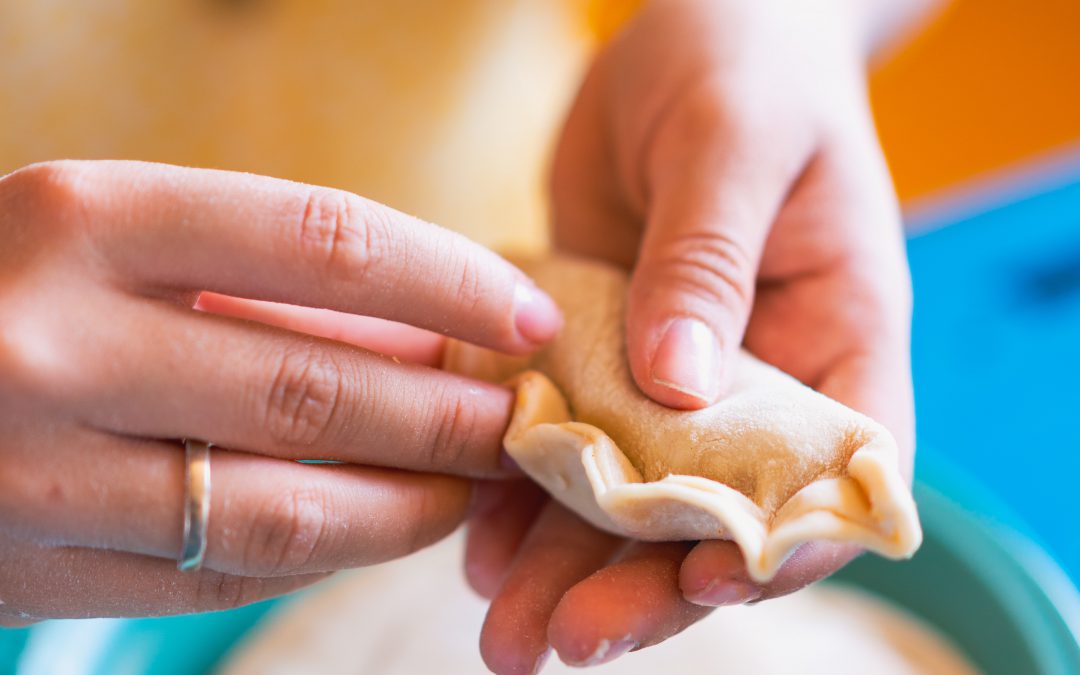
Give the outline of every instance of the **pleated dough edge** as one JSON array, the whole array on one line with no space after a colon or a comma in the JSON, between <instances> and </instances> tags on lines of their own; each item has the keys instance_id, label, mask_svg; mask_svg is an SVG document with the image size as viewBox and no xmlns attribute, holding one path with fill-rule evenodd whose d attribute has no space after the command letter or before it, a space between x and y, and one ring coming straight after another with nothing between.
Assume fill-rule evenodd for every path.
<instances>
[{"instance_id":1,"label":"pleated dough edge","mask_svg":"<svg viewBox=\"0 0 1080 675\"><path fill-rule=\"evenodd\" d=\"M537 371L526 371L509 382L516 390L515 409L503 445L521 468L553 495L600 529L633 538L650 541L730 539L741 548L750 575L757 583L770 581L787 557L802 543L819 540L851 543L893 559L910 557L921 543L922 535L913 498L899 471L898 458L887 431L875 424L864 443L852 454L843 477L820 479L801 488L770 519L751 499L720 482L697 476L673 475L647 483L610 437L598 427L573 421L564 396L548 378Z\"/></svg>"}]
</instances>

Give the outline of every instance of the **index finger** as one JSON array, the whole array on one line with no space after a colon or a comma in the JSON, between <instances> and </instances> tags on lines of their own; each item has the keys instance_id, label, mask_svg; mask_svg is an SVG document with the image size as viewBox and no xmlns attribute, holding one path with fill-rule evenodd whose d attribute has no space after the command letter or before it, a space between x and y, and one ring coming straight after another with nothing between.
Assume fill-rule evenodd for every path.
<instances>
[{"instance_id":1,"label":"index finger","mask_svg":"<svg viewBox=\"0 0 1080 675\"><path fill-rule=\"evenodd\" d=\"M110 270L127 286L153 290L215 291L234 296L324 308L397 320L512 353L527 352L554 336L561 322L557 308L524 274L502 258L465 237L348 192L248 174L129 161L55 162L32 167L7 178L24 181L32 188L15 191L21 198L35 200L53 217L77 221Z\"/></svg>"}]
</instances>

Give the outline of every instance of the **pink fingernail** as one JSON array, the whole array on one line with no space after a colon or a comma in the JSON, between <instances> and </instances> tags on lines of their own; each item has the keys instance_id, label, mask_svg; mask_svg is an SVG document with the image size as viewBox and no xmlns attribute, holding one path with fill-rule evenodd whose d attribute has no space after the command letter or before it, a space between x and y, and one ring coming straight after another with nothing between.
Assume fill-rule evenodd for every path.
<instances>
[{"instance_id":1,"label":"pink fingernail","mask_svg":"<svg viewBox=\"0 0 1080 675\"><path fill-rule=\"evenodd\" d=\"M760 587L746 582L728 579L723 580L714 579L705 586L702 590L687 597L689 601L699 605L715 607L736 605L740 605L756 599L762 595L763 591Z\"/></svg>"},{"instance_id":2,"label":"pink fingernail","mask_svg":"<svg viewBox=\"0 0 1080 675\"><path fill-rule=\"evenodd\" d=\"M719 393L720 348L716 336L708 326L699 320L691 318L679 318L671 322L654 355L651 376L655 383L698 399L707 404L713 403Z\"/></svg>"},{"instance_id":3,"label":"pink fingernail","mask_svg":"<svg viewBox=\"0 0 1080 675\"><path fill-rule=\"evenodd\" d=\"M519 334L528 341L537 345L545 343L554 337L562 326L562 314L552 299L540 289L526 282L518 282L514 294L514 310L515 326Z\"/></svg>"},{"instance_id":4,"label":"pink fingernail","mask_svg":"<svg viewBox=\"0 0 1080 675\"><path fill-rule=\"evenodd\" d=\"M595 666L608 663L624 655L633 649L637 647L637 642L629 639L614 642L610 642L606 640L602 640L593 654L580 665L587 666Z\"/></svg>"}]
</instances>

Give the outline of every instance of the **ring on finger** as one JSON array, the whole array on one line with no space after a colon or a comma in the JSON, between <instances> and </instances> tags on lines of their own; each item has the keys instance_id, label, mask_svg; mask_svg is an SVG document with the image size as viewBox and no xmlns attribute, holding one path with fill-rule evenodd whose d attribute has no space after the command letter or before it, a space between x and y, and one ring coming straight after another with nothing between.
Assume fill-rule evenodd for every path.
<instances>
[{"instance_id":1,"label":"ring on finger","mask_svg":"<svg viewBox=\"0 0 1080 675\"><path fill-rule=\"evenodd\" d=\"M196 571L201 568L205 556L210 499L211 478L210 473L210 450L212 444L202 441L189 439L184 441L185 453L185 488L183 534L181 554L177 566L180 571Z\"/></svg>"}]
</instances>

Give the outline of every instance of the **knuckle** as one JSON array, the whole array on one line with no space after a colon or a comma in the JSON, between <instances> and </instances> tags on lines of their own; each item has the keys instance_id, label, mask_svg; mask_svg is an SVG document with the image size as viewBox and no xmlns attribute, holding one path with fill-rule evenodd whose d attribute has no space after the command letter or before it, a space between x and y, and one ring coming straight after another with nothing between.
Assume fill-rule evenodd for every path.
<instances>
[{"instance_id":1,"label":"knuckle","mask_svg":"<svg viewBox=\"0 0 1080 675\"><path fill-rule=\"evenodd\" d=\"M337 360L313 343L305 348L286 351L278 363L265 406L265 428L274 441L284 447L308 447L325 440L336 417L341 401L342 373Z\"/></svg>"},{"instance_id":2,"label":"knuckle","mask_svg":"<svg viewBox=\"0 0 1080 675\"><path fill-rule=\"evenodd\" d=\"M675 109L678 124L688 135L701 137L712 138L721 130L734 131L733 126L740 124L741 116L736 108L738 97L730 97L714 83L706 80L689 89L682 105Z\"/></svg>"},{"instance_id":3,"label":"knuckle","mask_svg":"<svg viewBox=\"0 0 1080 675\"><path fill-rule=\"evenodd\" d=\"M41 527L68 508L67 492L62 481L56 477L31 470L32 465L26 461L25 452L9 445L0 446L0 457L5 458L0 464L0 532L8 532L31 540L38 539L42 534Z\"/></svg>"},{"instance_id":4,"label":"knuckle","mask_svg":"<svg viewBox=\"0 0 1080 675\"><path fill-rule=\"evenodd\" d=\"M17 396L23 393L28 377L34 379L32 343L24 338L20 331L16 330L13 324L5 320L0 323L0 398L6 399L11 396ZM0 469L0 479L4 475Z\"/></svg>"},{"instance_id":5,"label":"knuckle","mask_svg":"<svg viewBox=\"0 0 1080 675\"><path fill-rule=\"evenodd\" d=\"M58 342L52 331L40 321L29 317L18 318L4 316L0 324L0 400L60 401L82 389L85 377L79 374L87 369L74 363L62 344ZM7 314L1 308L0 314Z\"/></svg>"},{"instance_id":6,"label":"knuckle","mask_svg":"<svg viewBox=\"0 0 1080 675\"><path fill-rule=\"evenodd\" d=\"M454 298L460 305L465 316L476 316L488 298L483 278L482 266L475 258L474 253L464 249L454 283L450 286L455 294Z\"/></svg>"},{"instance_id":7,"label":"knuckle","mask_svg":"<svg viewBox=\"0 0 1080 675\"><path fill-rule=\"evenodd\" d=\"M59 226L72 223L80 219L90 205L95 192L88 184L92 171L90 162L64 160L36 163L20 169L0 180L6 204L12 204L17 208L27 209L35 216L34 225L38 227Z\"/></svg>"},{"instance_id":8,"label":"knuckle","mask_svg":"<svg viewBox=\"0 0 1080 675\"><path fill-rule=\"evenodd\" d=\"M435 433L429 445L426 459L430 467L436 469L452 467L461 468L462 463L468 456L469 450L476 442L480 425L479 412L463 398L452 394L444 394L439 399L437 406Z\"/></svg>"},{"instance_id":9,"label":"knuckle","mask_svg":"<svg viewBox=\"0 0 1080 675\"><path fill-rule=\"evenodd\" d=\"M259 579L228 574L209 570L203 570L199 574L196 584L195 597L196 609L233 609L250 603L260 599L259 589L262 585Z\"/></svg>"},{"instance_id":10,"label":"knuckle","mask_svg":"<svg viewBox=\"0 0 1080 675\"><path fill-rule=\"evenodd\" d=\"M21 470L15 466L15 463L8 460L9 448L0 447L0 457L5 457L5 461L0 461L0 530L6 529L17 522L21 514L21 505L25 504L23 497L25 486L25 481Z\"/></svg>"},{"instance_id":11,"label":"knuckle","mask_svg":"<svg viewBox=\"0 0 1080 675\"><path fill-rule=\"evenodd\" d=\"M679 133L680 137L692 144L700 146L701 142L732 144L751 136L758 130L762 116L755 107L760 106L759 96L751 96L740 90L740 84L708 77L703 77L689 83L667 113L669 118L661 121L663 126Z\"/></svg>"},{"instance_id":12,"label":"knuckle","mask_svg":"<svg viewBox=\"0 0 1080 675\"><path fill-rule=\"evenodd\" d=\"M301 250L320 270L339 278L346 278L354 281L368 276L371 267L387 254L386 250L390 242L389 229L385 214L377 205L347 192L325 189L315 189L307 197L299 223L299 235Z\"/></svg>"},{"instance_id":13,"label":"knuckle","mask_svg":"<svg viewBox=\"0 0 1080 675\"><path fill-rule=\"evenodd\" d=\"M667 288L675 288L707 303L735 309L746 310L751 306L754 289L754 261L747 248L736 239L723 231L700 231L681 234L665 241L651 251L647 265L651 272L650 279Z\"/></svg>"},{"instance_id":14,"label":"knuckle","mask_svg":"<svg viewBox=\"0 0 1080 675\"><path fill-rule=\"evenodd\" d=\"M777 112L768 106L774 105L775 97L769 92L762 92L760 83L756 79L738 78L720 78L713 76L704 77L688 90L685 109L686 121L694 126L694 130L714 138L721 136L730 142L745 139L774 137L783 128L776 125ZM787 111L780 111L781 116Z\"/></svg>"},{"instance_id":15,"label":"knuckle","mask_svg":"<svg viewBox=\"0 0 1080 675\"><path fill-rule=\"evenodd\" d=\"M672 162L677 162L681 168L672 175L684 177L687 167L707 171L722 167L734 177L745 182L748 176L767 176L766 184L793 181L808 159L818 141L818 127L798 119L787 119L788 112L784 106L777 107L775 96L760 90L760 84L737 79L731 80L706 77L688 87L683 95L666 111L656 127L656 143L643 148L655 170L669 169Z\"/></svg>"},{"instance_id":16,"label":"knuckle","mask_svg":"<svg viewBox=\"0 0 1080 675\"><path fill-rule=\"evenodd\" d=\"M278 576L308 571L318 552L325 547L328 534L328 506L326 496L311 490L298 490L274 496L253 514L243 554L244 571L251 576Z\"/></svg>"}]
</instances>

